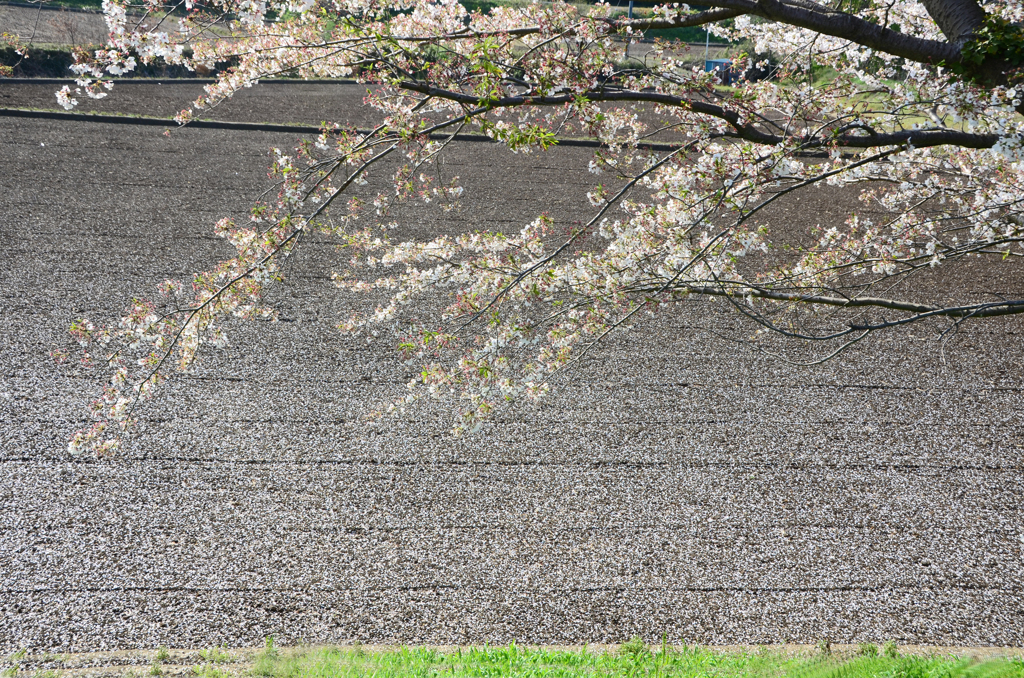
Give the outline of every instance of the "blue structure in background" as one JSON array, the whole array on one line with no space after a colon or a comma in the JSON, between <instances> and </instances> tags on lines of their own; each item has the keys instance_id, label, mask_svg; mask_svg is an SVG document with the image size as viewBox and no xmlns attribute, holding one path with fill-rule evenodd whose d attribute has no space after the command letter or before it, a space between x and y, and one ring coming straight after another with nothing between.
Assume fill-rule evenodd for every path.
<instances>
[{"instance_id":1,"label":"blue structure in background","mask_svg":"<svg viewBox=\"0 0 1024 678\"><path fill-rule=\"evenodd\" d=\"M735 73L733 72L731 60L725 59L705 59L705 72L717 71L723 85L731 85L735 79Z\"/></svg>"}]
</instances>

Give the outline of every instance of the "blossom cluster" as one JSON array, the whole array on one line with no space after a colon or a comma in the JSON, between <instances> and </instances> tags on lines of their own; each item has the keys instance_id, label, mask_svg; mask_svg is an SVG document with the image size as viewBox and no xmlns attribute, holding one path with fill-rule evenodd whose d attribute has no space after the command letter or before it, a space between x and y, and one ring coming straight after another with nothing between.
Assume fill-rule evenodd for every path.
<instances>
[{"instance_id":1,"label":"blossom cluster","mask_svg":"<svg viewBox=\"0 0 1024 678\"><path fill-rule=\"evenodd\" d=\"M134 20L120 0L103 0L111 42L75 68L81 81L57 94L61 106L73 107L76 95L105 96L111 79L157 57L193 69L222 69L204 95L178 116L181 123L267 77L359 78L380 121L371 131L326 124L321 134L292 151L272 151L278 198L255 206L249 224L220 221L215 229L233 245L237 254L184 285L167 282L158 301L135 300L115 328L76 323L74 333L113 375L95 408L98 423L73 439L72 450L110 450L110 432L129 425L138 402L176 368L187 369L203 344L224 345L224 319L273 314L260 301L263 288L279 279L280 263L309 231L336 238L349 258L334 277L343 294L375 292L387 301L338 322L341 332L371 341L390 341L418 376L391 410L400 412L421 397L449 397L460 404L455 428L471 431L508 402L543 396L554 380L607 334L664 305L707 294L721 296L766 328L796 300L857 299L916 271L970 256L1018 257L1024 240L1024 124L1018 87L969 83L941 67L872 49L847 38L745 16L711 27L717 36L747 41L753 53L735 57L734 70L770 64L774 77L722 86L721 75L693 65L682 45L661 41L651 44L643 64L624 60L628 44L643 37L644 21L615 16L611 7L536 1L472 13L456 0L217 0L188 3L188 13L172 31L151 5L144 20ZM545 151L566 136L581 135L601 142L588 166L596 181L587 194L594 213L567 231L543 214L523 214L512 231L443 234L422 243L392 239L399 204L457 210L464 191L458 178L437 173L437 161L463 132L476 130L515 153ZM773 238L770 205L825 186L850 186L885 219L871 221L852 212L844 223L819 223L811 241L792 247ZM932 42L944 38L920 2L881 3L859 3L857 18ZM695 12L683 4L655 7L649 21L684 22ZM986 3L985 10L1011 20L1022 15L1019 1ZM436 294L445 297L444 309L425 321L420 310ZM653 137L669 139L675 150L649 151ZM825 68L830 75L825 83L814 79Z\"/></svg>"}]
</instances>

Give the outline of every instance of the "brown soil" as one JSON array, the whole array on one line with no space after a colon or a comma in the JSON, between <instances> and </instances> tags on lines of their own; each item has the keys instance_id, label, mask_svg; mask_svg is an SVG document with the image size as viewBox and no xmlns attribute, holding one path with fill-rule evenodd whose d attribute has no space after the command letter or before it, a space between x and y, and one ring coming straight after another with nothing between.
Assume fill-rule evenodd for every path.
<instances>
[{"instance_id":1,"label":"brown soil","mask_svg":"<svg viewBox=\"0 0 1024 678\"><path fill-rule=\"evenodd\" d=\"M356 305L377 302L338 294L327 277L345 261L328 241L311 240L298 251L271 299L284 322L231 326L231 343L148 404L136 435L113 461L71 458L65 444L101 385L90 371L51 360L73 317L113 318L132 295L149 294L159 281L209 267L227 251L211 227L220 216L245 214L249 198L264 186L269 146L292 147L297 135L185 129L164 138L158 128L0 117L0 318L0 650L75 651L167 646L256 646L268 634L285 643L608 643L639 636L686 643L885 642L997 647L1024 643L1022 325L1012 318L968 325L944 348L931 325L881 336L823 365L798 368L720 339L751 332L723 303L694 303L671 309L608 341L541 406L516 409L492 422L482 436L450 437L451 411L437 404L371 427L361 415L402 392L408 376L389 345L344 340L333 328ZM446 172L462 175L468 191L459 213L403 212L399 236L518 227L546 211L563 227L590 215L586 148L516 156L481 143L457 146L446 159ZM339 112L356 126L367 119L354 86L264 85L245 93L216 114L221 118L309 123ZM1000 268L976 266L934 275L930 294L1021 294L1019 263ZM770 226L797 239L812 225L843 217L850 195L821 190L766 216ZM128 85L95 106L164 115L192 96L187 85ZM52 99L52 86L2 83L2 106L38 106Z\"/></svg>"}]
</instances>

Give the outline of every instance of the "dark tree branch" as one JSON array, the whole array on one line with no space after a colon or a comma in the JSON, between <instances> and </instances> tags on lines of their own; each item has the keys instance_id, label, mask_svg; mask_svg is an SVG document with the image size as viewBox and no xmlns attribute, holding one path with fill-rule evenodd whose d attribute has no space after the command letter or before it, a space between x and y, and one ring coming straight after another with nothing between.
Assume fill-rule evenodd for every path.
<instances>
[{"instance_id":1,"label":"dark tree branch","mask_svg":"<svg viewBox=\"0 0 1024 678\"><path fill-rule=\"evenodd\" d=\"M769 133L741 121L739 113L717 105L664 93L626 90L612 91L593 91L578 95L563 94L547 96L521 95L490 99L433 87L427 84L403 80L397 86L406 90L483 109L525 106L559 106L574 102L580 96L595 102L648 102L683 108L718 118L727 122L734 128L736 137L757 143L775 145L785 142L789 137ZM995 134L973 134L956 130L908 130L883 134L865 135L838 134L809 139L799 138L804 148L834 145L851 148L871 148L911 144L917 148L952 145L968 148L990 148L1001 138Z\"/></svg>"},{"instance_id":2,"label":"dark tree branch","mask_svg":"<svg viewBox=\"0 0 1024 678\"><path fill-rule=\"evenodd\" d=\"M820 305L847 308L857 308L872 307L905 312L914 314L914 319L937 316L956 318L979 318L1011 315L1024 313L1024 300L1013 300L948 307L928 305L882 298L868 297L847 298L818 295L801 292L780 292L742 285L733 287L719 286L684 286L673 288L673 291L690 294L729 297L751 297L772 300L793 302L808 305ZM851 329L877 329L872 325L851 325ZM904 320L886 324L902 324Z\"/></svg>"},{"instance_id":3,"label":"dark tree branch","mask_svg":"<svg viewBox=\"0 0 1024 678\"><path fill-rule=\"evenodd\" d=\"M706 0L706 4L736 13L757 16L773 21L809 29L823 34L845 39L864 46L921 63L937 64L941 61L950 64L960 62L960 45L924 39L891 30L851 14L833 10L820 4L803 0ZM694 15L684 15L673 21L618 21L617 25L654 30L696 25L695 20L702 14L710 14L710 11ZM938 5L944 2L969 2L973 0L930 0ZM698 23L708 23L713 19L706 19Z\"/></svg>"},{"instance_id":4,"label":"dark tree branch","mask_svg":"<svg viewBox=\"0 0 1024 678\"><path fill-rule=\"evenodd\" d=\"M619 31L627 26L641 30L665 28L676 28L698 26L734 18L749 13L745 10L737 9L723 8L682 15L670 22L655 19L645 20L637 19L615 20L607 20L608 25L615 31Z\"/></svg>"},{"instance_id":5,"label":"dark tree branch","mask_svg":"<svg viewBox=\"0 0 1024 678\"><path fill-rule=\"evenodd\" d=\"M960 45L920 38L891 30L852 14L835 10L808 0L706 0L714 9L679 15L673 19L595 19L606 24L610 32L621 33L627 28L643 31L669 29L705 25L745 15L758 16L769 20L809 29L824 34L849 40L867 47L922 63L937 64L941 62L951 64L960 62ZM396 36L391 39L398 41L427 42L442 39L478 38L493 35L520 37L543 32L541 26L526 26L521 28L491 32L477 32L468 28L441 36ZM935 3L950 2L973 2L973 0L930 0Z\"/></svg>"}]
</instances>

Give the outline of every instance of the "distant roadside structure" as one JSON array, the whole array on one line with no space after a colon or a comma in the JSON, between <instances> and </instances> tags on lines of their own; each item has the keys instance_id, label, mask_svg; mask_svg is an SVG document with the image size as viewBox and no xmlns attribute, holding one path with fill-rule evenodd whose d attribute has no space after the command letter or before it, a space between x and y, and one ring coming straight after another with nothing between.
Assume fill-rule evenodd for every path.
<instances>
[{"instance_id":1,"label":"distant roadside structure","mask_svg":"<svg viewBox=\"0 0 1024 678\"><path fill-rule=\"evenodd\" d=\"M740 72L738 70L730 59L717 58L704 60L704 68L706 72L718 72L723 85L731 86L740 80L759 81L775 77L775 68L768 60L760 61Z\"/></svg>"},{"instance_id":2,"label":"distant roadside structure","mask_svg":"<svg viewBox=\"0 0 1024 678\"><path fill-rule=\"evenodd\" d=\"M732 65L732 61L728 59L705 59L705 72L717 72L723 85L732 85L736 77Z\"/></svg>"}]
</instances>

